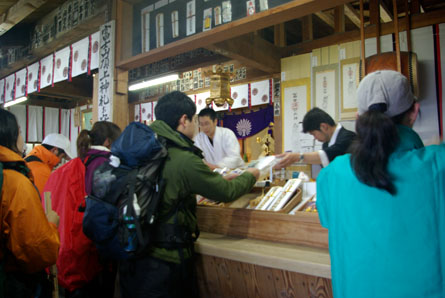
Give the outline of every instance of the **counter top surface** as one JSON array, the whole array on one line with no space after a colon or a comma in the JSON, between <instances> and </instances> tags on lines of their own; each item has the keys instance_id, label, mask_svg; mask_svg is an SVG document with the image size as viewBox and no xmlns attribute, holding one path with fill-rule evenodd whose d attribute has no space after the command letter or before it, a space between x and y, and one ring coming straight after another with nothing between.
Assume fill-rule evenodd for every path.
<instances>
[{"instance_id":1,"label":"counter top surface","mask_svg":"<svg viewBox=\"0 0 445 298\"><path fill-rule=\"evenodd\" d=\"M195 245L196 252L200 254L214 256L257 265L300 273L327 278L331 279L329 250L317 248L267 241L231 237L213 233L201 232L200 236Z\"/></svg>"}]
</instances>

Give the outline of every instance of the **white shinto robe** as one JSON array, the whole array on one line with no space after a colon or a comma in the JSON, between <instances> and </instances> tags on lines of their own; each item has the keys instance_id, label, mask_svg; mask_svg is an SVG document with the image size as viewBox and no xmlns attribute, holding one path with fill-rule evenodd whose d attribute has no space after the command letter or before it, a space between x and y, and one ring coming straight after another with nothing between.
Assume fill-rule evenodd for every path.
<instances>
[{"instance_id":1,"label":"white shinto robe","mask_svg":"<svg viewBox=\"0 0 445 298\"><path fill-rule=\"evenodd\" d=\"M208 137L205 133L201 132L194 138L195 145L203 151L204 157L207 162L216 165L221 168L226 167L233 169L244 165L244 161L242 159L240 155L240 148L239 143L234 133L230 129L222 127L217 126L215 132L212 145Z\"/></svg>"}]
</instances>

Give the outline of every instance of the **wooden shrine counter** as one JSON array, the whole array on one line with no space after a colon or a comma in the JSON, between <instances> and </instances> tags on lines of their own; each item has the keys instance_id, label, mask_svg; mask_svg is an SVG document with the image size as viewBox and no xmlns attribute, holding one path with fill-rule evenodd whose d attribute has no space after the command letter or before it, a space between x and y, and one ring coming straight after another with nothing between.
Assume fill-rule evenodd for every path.
<instances>
[{"instance_id":1,"label":"wooden shrine counter","mask_svg":"<svg viewBox=\"0 0 445 298\"><path fill-rule=\"evenodd\" d=\"M328 246L328 230L321 227L317 213L298 212L294 215L268 211L260 211L241 208L206 206L197 206L198 223L201 233L200 237L195 246L197 254L197 271L201 297L332 297L332 292Z\"/></svg>"},{"instance_id":2,"label":"wooden shrine counter","mask_svg":"<svg viewBox=\"0 0 445 298\"><path fill-rule=\"evenodd\" d=\"M240 238L236 238L212 233L202 232L195 246L196 252L202 255L212 256L272 268L327 278L331 279L330 262L329 253L327 249L314 248L303 246L279 243L275 243L268 241Z\"/></svg>"}]
</instances>

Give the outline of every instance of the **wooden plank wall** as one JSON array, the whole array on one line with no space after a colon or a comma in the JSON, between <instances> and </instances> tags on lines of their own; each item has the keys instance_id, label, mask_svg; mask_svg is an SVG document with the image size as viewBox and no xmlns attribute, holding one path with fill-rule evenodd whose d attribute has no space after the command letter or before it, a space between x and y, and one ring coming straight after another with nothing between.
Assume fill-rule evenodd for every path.
<instances>
[{"instance_id":1,"label":"wooden plank wall","mask_svg":"<svg viewBox=\"0 0 445 298\"><path fill-rule=\"evenodd\" d=\"M333 297L332 290L331 280L329 279L276 269L210 256L202 255L198 255L196 264L198 280L201 298L221 298L225 297L236 298L247 298L254 297L269 298L280 297L284 298L291 297L301 298L324 297Z\"/></svg>"}]
</instances>

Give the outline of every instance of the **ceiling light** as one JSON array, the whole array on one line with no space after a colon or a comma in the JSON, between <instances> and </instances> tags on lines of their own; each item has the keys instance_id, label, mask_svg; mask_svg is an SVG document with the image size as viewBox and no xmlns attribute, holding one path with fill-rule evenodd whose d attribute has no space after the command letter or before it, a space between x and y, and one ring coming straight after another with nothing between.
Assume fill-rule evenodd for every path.
<instances>
[{"instance_id":1,"label":"ceiling light","mask_svg":"<svg viewBox=\"0 0 445 298\"><path fill-rule=\"evenodd\" d=\"M161 84L167 83L173 81L175 81L179 79L179 75L177 74L173 74L169 75L150 80L137 83L129 86L128 91L133 91Z\"/></svg>"},{"instance_id":2,"label":"ceiling light","mask_svg":"<svg viewBox=\"0 0 445 298\"><path fill-rule=\"evenodd\" d=\"M4 104L4 108L20 103L26 101L28 99L25 95L24 97L21 97L16 99L12 101L10 101Z\"/></svg>"}]
</instances>

